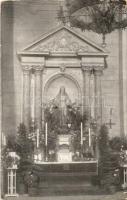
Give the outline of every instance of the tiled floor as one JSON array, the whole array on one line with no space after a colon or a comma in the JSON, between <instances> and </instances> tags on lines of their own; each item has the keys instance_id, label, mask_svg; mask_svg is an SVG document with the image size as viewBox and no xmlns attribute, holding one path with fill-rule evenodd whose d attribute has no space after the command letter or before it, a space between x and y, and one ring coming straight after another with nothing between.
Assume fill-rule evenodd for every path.
<instances>
[{"instance_id":1,"label":"tiled floor","mask_svg":"<svg viewBox=\"0 0 127 200\"><path fill-rule=\"evenodd\" d=\"M7 200L125 200L127 198L127 194L124 194L123 192L120 192L116 193L112 195L90 195L74 196L53 196L37 197L30 197L23 195L25 196L13 197L8 197Z\"/></svg>"}]
</instances>

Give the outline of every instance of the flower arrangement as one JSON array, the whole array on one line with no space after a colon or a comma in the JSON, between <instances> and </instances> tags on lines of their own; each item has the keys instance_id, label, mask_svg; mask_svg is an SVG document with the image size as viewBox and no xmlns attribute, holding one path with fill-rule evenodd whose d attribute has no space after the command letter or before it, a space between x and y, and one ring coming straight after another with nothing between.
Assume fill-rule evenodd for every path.
<instances>
[{"instance_id":1,"label":"flower arrangement","mask_svg":"<svg viewBox=\"0 0 127 200\"><path fill-rule=\"evenodd\" d=\"M117 136L113 138L109 141L109 144L112 151L116 152L117 156L118 154L120 165L126 164L127 162L127 139L126 137L122 138Z\"/></svg>"},{"instance_id":2,"label":"flower arrangement","mask_svg":"<svg viewBox=\"0 0 127 200\"><path fill-rule=\"evenodd\" d=\"M4 146L2 146L2 162L4 169L16 167L18 166L20 162L20 158L18 154L16 152L16 140L15 136L9 135L7 137L7 144Z\"/></svg>"},{"instance_id":3,"label":"flower arrangement","mask_svg":"<svg viewBox=\"0 0 127 200\"><path fill-rule=\"evenodd\" d=\"M20 157L15 153L17 152L10 152L10 150L8 149L4 149L3 154L2 152L2 157L3 165L5 169L10 168L15 168L13 167L17 168L17 166L18 166L20 162Z\"/></svg>"},{"instance_id":4,"label":"flower arrangement","mask_svg":"<svg viewBox=\"0 0 127 200\"><path fill-rule=\"evenodd\" d=\"M123 149L123 145L121 146L120 157L120 161L121 165L126 164L127 164L127 150L125 150Z\"/></svg>"}]
</instances>

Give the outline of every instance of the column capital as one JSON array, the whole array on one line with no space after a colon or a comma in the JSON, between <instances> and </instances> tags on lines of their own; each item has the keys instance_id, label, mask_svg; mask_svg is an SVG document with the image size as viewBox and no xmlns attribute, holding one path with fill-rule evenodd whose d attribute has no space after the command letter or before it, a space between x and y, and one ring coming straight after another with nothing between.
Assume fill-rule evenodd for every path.
<instances>
[{"instance_id":1,"label":"column capital","mask_svg":"<svg viewBox=\"0 0 127 200\"><path fill-rule=\"evenodd\" d=\"M91 69L84 67L82 67L82 72L88 75L92 74L91 73Z\"/></svg>"},{"instance_id":2,"label":"column capital","mask_svg":"<svg viewBox=\"0 0 127 200\"><path fill-rule=\"evenodd\" d=\"M44 65L42 64L34 64L33 66L32 64L32 69L36 71L34 72L39 72L44 70Z\"/></svg>"},{"instance_id":3,"label":"column capital","mask_svg":"<svg viewBox=\"0 0 127 200\"><path fill-rule=\"evenodd\" d=\"M28 71L32 70L37 71L43 71L44 69L44 64L40 63L33 63L35 64L31 63L22 63L22 67L23 71Z\"/></svg>"},{"instance_id":4,"label":"column capital","mask_svg":"<svg viewBox=\"0 0 127 200\"><path fill-rule=\"evenodd\" d=\"M22 64L22 66L23 72L24 72L28 73L31 69L31 66L27 64Z\"/></svg>"},{"instance_id":5,"label":"column capital","mask_svg":"<svg viewBox=\"0 0 127 200\"><path fill-rule=\"evenodd\" d=\"M102 68L90 67L82 67L83 74L84 73L86 73L88 75L94 74L96 76L101 76L103 73L103 69Z\"/></svg>"}]
</instances>

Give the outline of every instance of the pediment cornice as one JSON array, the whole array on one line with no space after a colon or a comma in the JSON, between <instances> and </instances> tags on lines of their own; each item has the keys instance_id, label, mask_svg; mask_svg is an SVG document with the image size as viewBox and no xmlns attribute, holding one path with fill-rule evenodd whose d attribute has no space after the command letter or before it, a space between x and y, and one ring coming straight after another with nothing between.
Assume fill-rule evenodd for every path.
<instances>
[{"instance_id":1,"label":"pediment cornice","mask_svg":"<svg viewBox=\"0 0 127 200\"><path fill-rule=\"evenodd\" d=\"M34 55L35 56L39 55L42 56L42 55L46 57L47 56L73 56L94 55L103 56L107 56L108 53L101 47L88 39L71 28L70 28L66 26L62 26L41 37L39 40L37 40L18 53L21 56L30 56Z\"/></svg>"}]
</instances>

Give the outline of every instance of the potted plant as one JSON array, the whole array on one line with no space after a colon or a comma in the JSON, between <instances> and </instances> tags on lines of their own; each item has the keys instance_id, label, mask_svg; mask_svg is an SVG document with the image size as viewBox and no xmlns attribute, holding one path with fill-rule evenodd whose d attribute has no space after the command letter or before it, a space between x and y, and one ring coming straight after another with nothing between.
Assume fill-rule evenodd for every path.
<instances>
[{"instance_id":1,"label":"potted plant","mask_svg":"<svg viewBox=\"0 0 127 200\"><path fill-rule=\"evenodd\" d=\"M34 149L34 145L32 140L28 138L29 134L29 133L26 128L24 124L20 124L18 128L18 130L16 140L16 150L19 156L20 156L20 160L18 172L18 179L19 177L18 183L19 193L23 194L28 192L27 186L25 182L24 176L24 172L31 167L31 162L33 154Z\"/></svg>"},{"instance_id":2,"label":"potted plant","mask_svg":"<svg viewBox=\"0 0 127 200\"><path fill-rule=\"evenodd\" d=\"M120 169L119 162L119 157L118 155L113 153L113 150L112 152L109 145L108 128L104 125L103 125L100 130L99 141L99 149L100 153L99 166L99 173L101 185L105 190L112 193L115 192L116 189L119 184L119 167Z\"/></svg>"}]
</instances>

